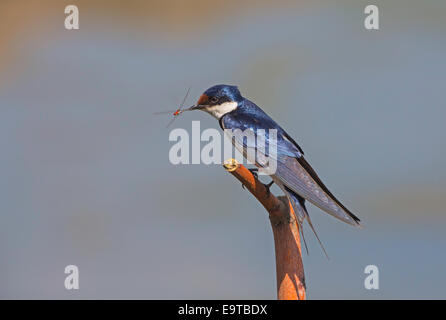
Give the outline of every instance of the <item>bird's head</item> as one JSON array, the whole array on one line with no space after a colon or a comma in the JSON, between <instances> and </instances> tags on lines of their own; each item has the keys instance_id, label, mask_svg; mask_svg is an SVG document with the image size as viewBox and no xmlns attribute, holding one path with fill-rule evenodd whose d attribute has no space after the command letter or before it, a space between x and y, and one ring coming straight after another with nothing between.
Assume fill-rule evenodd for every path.
<instances>
[{"instance_id":1,"label":"bird's head","mask_svg":"<svg viewBox=\"0 0 446 320\"><path fill-rule=\"evenodd\" d=\"M189 110L202 110L210 114L219 119L226 114L236 109L243 98L242 97L239 90L236 86L224 85L215 85L204 92L200 97L195 105L189 108Z\"/></svg>"}]
</instances>

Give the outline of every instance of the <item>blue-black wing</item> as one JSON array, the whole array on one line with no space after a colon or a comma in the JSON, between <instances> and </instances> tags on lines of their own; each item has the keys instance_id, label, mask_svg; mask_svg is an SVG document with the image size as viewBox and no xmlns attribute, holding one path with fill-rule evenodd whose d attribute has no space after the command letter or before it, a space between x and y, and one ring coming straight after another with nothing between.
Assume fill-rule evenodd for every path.
<instances>
[{"instance_id":1,"label":"blue-black wing","mask_svg":"<svg viewBox=\"0 0 446 320\"><path fill-rule=\"evenodd\" d=\"M356 226L360 226L360 219L347 209L328 189L304 157L302 149L297 144L284 130L259 108L254 105L258 110L247 110L224 116L220 123L223 129L239 129L243 131L248 130L257 138L248 140L235 136L232 141L238 150L245 154L247 150L252 149L256 152L260 152L256 144L258 139L266 141L267 147L264 156L272 158L277 162L277 167L276 171L272 176L280 181L288 188L297 194L331 215L349 224ZM277 129L277 138L274 142L270 137L268 129ZM277 153L275 154L268 152L274 144L277 148Z\"/></svg>"}]
</instances>

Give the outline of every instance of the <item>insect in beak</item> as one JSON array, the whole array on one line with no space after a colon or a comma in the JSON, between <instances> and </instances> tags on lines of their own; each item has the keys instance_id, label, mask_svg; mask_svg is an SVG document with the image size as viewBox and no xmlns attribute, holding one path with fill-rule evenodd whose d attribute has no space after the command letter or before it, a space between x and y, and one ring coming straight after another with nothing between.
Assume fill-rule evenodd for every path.
<instances>
[{"instance_id":1,"label":"insect in beak","mask_svg":"<svg viewBox=\"0 0 446 320\"><path fill-rule=\"evenodd\" d=\"M185 102L189 94L190 90L190 88L189 88L180 106L177 110L173 111L173 113L174 118L167 124L166 128L170 126L179 115L185 111L187 111L191 108L185 109L183 109L184 105ZM168 114L172 113L172 111L161 111L163 112L159 112L153 113L158 115L163 114Z\"/></svg>"}]
</instances>

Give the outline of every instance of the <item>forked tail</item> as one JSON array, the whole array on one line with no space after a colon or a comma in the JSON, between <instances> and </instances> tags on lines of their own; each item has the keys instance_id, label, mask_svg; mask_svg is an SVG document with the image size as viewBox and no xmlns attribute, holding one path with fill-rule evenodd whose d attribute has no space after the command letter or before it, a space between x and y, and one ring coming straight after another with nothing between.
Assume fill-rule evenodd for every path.
<instances>
[{"instance_id":1,"label":"forked tail","mask_svg":"<svg viewBox=\"0 0 446 320\"><path fill-rule=\"evenodd\" d=\"M304 237L303 230L303 223L305 219L307 220L309 225L316 237L328 260L329 257L322 242L317 234L309 216L308 212L305 205L305 199L300 196L285 186L284 185L286 195L290 201L293 207L295 213L296 219L299 225L299 229L301 233L307 253L308 255L308 248Z\"/></svg>"}]
</instances>

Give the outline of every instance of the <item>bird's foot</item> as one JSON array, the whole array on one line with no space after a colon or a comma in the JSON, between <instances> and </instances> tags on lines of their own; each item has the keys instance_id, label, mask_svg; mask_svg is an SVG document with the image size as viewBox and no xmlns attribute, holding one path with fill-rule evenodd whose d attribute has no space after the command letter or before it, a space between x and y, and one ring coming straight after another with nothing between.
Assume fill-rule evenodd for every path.
<instances>
[{"instance_id":1,"label":"bird's foot","mask_svg":"<svg viewBox=\"0 0 446 320\"><path fill-rule=\"evenodd\" d=\"M258 168L250 168L252 169L248 169L253 175L257 180L258 178Z\"/></svg>"},{"instance_id":2,"label":"bird's foot","mask_svg":"<svg viewBox=\"0 0 446 320\"><path fill-rule=\"evenodd\" d=\"M265 187L267 191L267 195L268 197L271 193L270 189L273 184L274 184L274 180L273 179L270 183L266 184L264 184Z\"/></svg>"},{"instance_id":3,"label":"bird's foot","mask_svg":"<svg viewBox=\"0 0 446 320\"><path fill-rule=\"evenodd\" d=\"M258 178L258 168L250 168L252 169L248 169L257 180ZM243 184L242 183L242 188L245 189L245 185Z\"/></svg>"}]
</instances>

